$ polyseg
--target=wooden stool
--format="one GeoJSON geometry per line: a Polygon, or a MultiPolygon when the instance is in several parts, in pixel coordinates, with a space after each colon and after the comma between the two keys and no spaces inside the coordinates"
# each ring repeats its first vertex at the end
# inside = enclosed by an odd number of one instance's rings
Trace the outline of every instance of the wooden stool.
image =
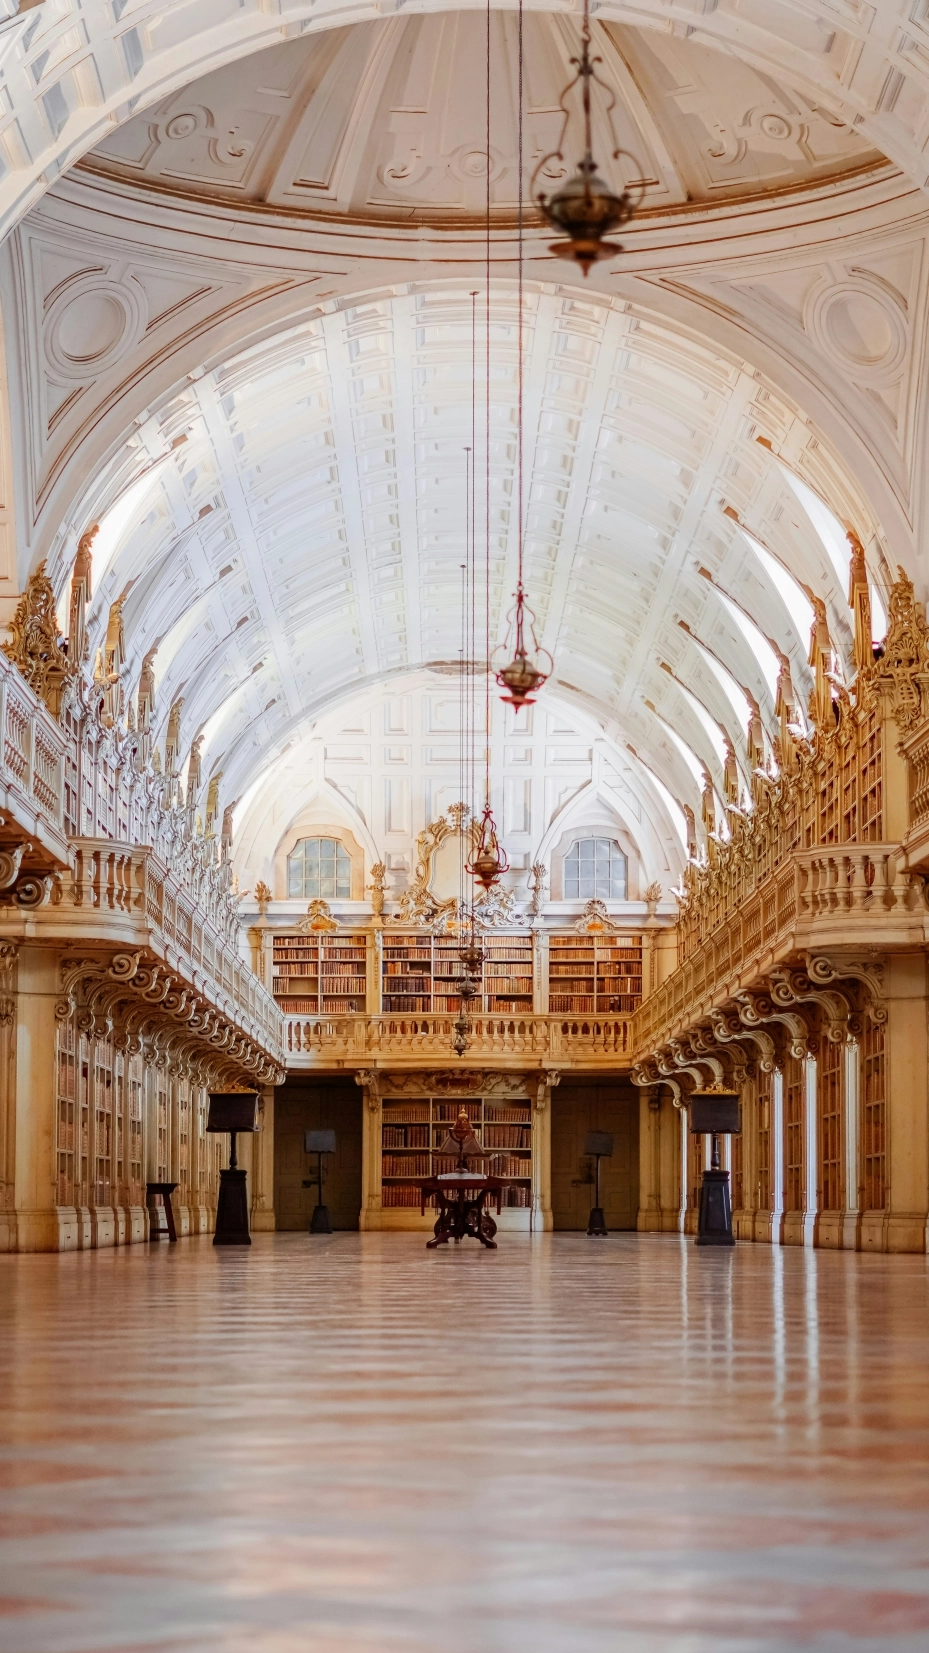
{"type": "Polygon", "coordinates": [[[163,1209],[165,1216],[165,1225],[150,1223],[149,1239],[154,1242],[160,1240],[163,1235],[167,1235],[169,1242],[177,1242],[177,1235],[171,1196],[179,1184],[173,1182],[148,1182],[146,1186],[146,1202],[151,1216],[163,1209]],[[157,1205],[154,1198],[159,1194],[162,1198],[162,1206],[157,1205]]]}

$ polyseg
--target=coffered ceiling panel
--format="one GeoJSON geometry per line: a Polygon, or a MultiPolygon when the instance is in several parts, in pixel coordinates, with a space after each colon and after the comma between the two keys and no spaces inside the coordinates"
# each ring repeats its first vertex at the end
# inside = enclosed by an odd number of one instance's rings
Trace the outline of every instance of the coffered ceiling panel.
{"type": "MultiPolygon", "coordinates": [[[[468,11],[396,18],[308,36],[213,72],[116,129],[83,164],[107,175],[171,191],[308,213],[438,222],[483,214],[487,176],[485,116],[486,31],[483,14],[468,11]]],[[[696,201],[723,203],[762,191],[822,181],[881,159],[852,127],[817,103],[747,64],[685,39],[596,22],[593,29],[603,77],[618,94],[614,120],[627,175],[645,180],[647,206],[658,211],[696,201]]],[[[560,14],[529,13],[525,22],[525,144],[529,172],[559,143],[559,99],[578,40],[576,22],[560,14]]],[[[510,12],[491,15],[490,191],[496,213],[512,215],[517,204],[516,19],[510,12]]],[[[594,150],[602,156],[613,149],[602,100],[596,106],[594,150]]],[[[552,159],[543,168],[538,187],[548,189],[565,174],[565,163],[552,159]]]]}

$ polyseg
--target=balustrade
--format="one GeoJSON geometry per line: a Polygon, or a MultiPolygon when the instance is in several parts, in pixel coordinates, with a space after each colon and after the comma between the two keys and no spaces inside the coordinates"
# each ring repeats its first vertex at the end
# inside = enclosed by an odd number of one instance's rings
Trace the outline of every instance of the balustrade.
{"type": "MultiPolygon", "coordinates": [[[[402,1059],[459,1060],[453,1056],[454,1016],[353,1016],[334,1018],[286,1018],[285,1059],[293,1066],[324,1066],[356,1059],[375,1060],[381,1056],[402,1059]]],[[[556,1015],[509,1017],[474,1015],[465,1060],[511,1059],[534,1066],[564,1057],[582,1066],[587,1060],[609,1062],[632,1055],[632,1017],[572,1018],[556,1015]]]]}
{"type": "Polygon", "coordinates": [[[64,732],[8,659],[0,653],[0,804],[8,817],[52,862],[65,863],[68,855],[64,816],[64,760],[67,741],[64,732]]]}

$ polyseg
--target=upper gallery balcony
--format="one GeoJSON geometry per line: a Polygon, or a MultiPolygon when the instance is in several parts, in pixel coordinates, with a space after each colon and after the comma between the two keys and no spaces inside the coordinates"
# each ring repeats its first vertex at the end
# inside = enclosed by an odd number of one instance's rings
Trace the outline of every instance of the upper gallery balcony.
{"type": "Polygon", "coordinates": [[[238,899],[229,858],[229,835],[216,836],[209,813],[205,831],[189,807],[169,762],[162,774],[153,757],[145,710],[135,726],[124,716],[119,675],[121,640],[119,613],[110,628],[105,668],[90,682],[73,664],[85,651],[66,651],[60,643],[51,587],[41,568],[29,583],[0,658],[0,923],[5,941],[52,945],[61,952],[62,1014],[75,1009],[87,1031],[153,1041],[153,1047],[202,1058],[215,1080],[273,1081],[283,1064],[283,1017],[273,998],[240,956],[238,899]]]}

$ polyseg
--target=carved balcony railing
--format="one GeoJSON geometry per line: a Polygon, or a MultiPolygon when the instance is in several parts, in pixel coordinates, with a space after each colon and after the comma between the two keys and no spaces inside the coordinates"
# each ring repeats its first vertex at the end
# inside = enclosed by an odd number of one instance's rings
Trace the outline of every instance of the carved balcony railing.
{"type": "Polygon", "coordinates": [[[74,871],[62,877],[59,898],[36,915],[44,930],[57,932],[64,925],[75,948],[104,946],[124,954],[141,948],[149,964],[154,960],[234,1028],[261,1049],[277,1069],[283,1062],[283,1018],[275,1001],[186,886],[148,847],[119,844],[109,839],[73,839],[74,871]]]}
{"type": "Polygon", "coordinates": [[[30,841],[33,853],[45,864],[66,864],[69,856],[64,820],[64,764],[67,739],[63,730],[9,660],[0,653],[0,811],[17,838],[30,841]]]}
{"type": "Polygon", "coordinates": [[[925,938],[927,910],[921,877],[908,869],[903,846],[896,844],[843,845],[797,851],[788,864],[762,881],[734,916],[705,940],[640,1007],[635,1016],[635,1046],[640,1055],[648,1053],[676,1037],[775,964],[815,951],[838,953],[855,949],[881,951],[918,946],[925,938]]]}
{"type": "MultiPolygon", "coordinates": [[[[287,1018],[285,1033],[285,1061],[289,1067],[311,1067],[417,1061],[459,1063],[452,1044],[454,1025],[453,1016],[429,1015],[407,1017],[390,1015],[357,1016],[287,1018]]],[[[510,1065],[549,1066],[569,1059],[573,1065],[624,1065],[632,1058],[632,1016],[570,1017],[551,1015],[507,1017],[474,1015],[469,1044],[461,1063],[492,1060],[510,1065]]]]}

